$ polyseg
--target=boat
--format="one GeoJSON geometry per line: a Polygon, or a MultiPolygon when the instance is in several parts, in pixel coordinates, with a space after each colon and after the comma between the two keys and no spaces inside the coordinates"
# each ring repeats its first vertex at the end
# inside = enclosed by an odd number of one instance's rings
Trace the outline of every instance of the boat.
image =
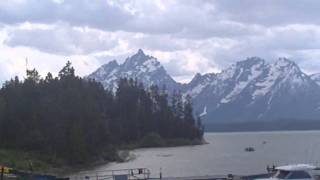
{"type": "Polygon", "coordinates": [[[252,147],[248,147],[244,149],[246,150],[244,151],[249,152],[254,152],[256,150],[252,147]]]}
{"type": "Polygon", "coordinates": [[[308,164],[291,164],[293,165],[288,165],[275,167],[275,174],[269,178],[258,178],[254,180],[320,180],[320,178],[319,173],[317,176],[317,170],[320,170],[320,169],[315,166],[308,164]]]}

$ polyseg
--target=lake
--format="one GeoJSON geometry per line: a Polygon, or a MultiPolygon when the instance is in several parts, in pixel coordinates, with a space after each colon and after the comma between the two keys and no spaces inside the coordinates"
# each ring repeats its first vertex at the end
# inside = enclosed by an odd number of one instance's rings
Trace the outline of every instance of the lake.
{"type": "Polygon", "coordinates": [[[260,173],[266,172],[266,165],[282,165],[294,163],[310,163],[317,164],[320,160],[320,131],[290,131],[288,132],[275,132],[221,133],[205,133],[205,139],[209,144],[194,146],[190,146],[167,148],[154,148],[138,149],[130,152],[137,158],[131,161],[123,163],[111,163],[97,168],[94,170],[108,170],[145,167],[150,169],[153,177],[159,177],[160,167],[164,177],[181,176],[214,175],[223,175],[231,173],[241,175],[260,173]],[[252,147],[256,150],[253,152],[246,152],[245,147],[252,147]]]}

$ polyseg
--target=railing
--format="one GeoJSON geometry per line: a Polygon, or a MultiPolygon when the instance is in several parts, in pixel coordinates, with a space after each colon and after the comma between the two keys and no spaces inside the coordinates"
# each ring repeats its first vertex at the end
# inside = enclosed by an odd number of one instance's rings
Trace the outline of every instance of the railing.
{"type": "Polygon", "coordinates": [[[150,175],[150,170],[146,168],[136,168],[132,169],[128,169],[112,170],[92,171],[83,171],[69,178],[72,180],[91,180],[89,179],[100,180],[144,180],[149,179],[150,175]]]}

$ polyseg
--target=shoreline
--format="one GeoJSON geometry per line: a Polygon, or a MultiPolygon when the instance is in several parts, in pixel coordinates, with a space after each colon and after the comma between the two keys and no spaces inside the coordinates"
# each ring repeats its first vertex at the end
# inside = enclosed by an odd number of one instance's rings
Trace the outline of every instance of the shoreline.
{"type": "Polygon", "coordinates": [[[172,148],[179,147],[194,146],[198,146],[202,145],[209,144],[203,137],[201,140],[197,140],[193,142],[192,143],[192,139],[188,144],[179,144],[177,145],[169,144],[166,146],[155,146],[145,147],[137,146],[130,144],[125,147],[118,150],[117,153],[120,156],[122,156],[120,160],[121,161],[105,161],[101,160],[90,163],[79,168],[80,167],[73,168],[69,170],[71,171],[66,171],[63,173],[58,175],[66,175],[78,173],[84,171],[95,171],[93,170],[101,166],[107,165],[107,164],[115,162],[118,163],[128,162],[133,160],[137,157],[133,154],[131,154],[131,150],[132,151],[140,149],[163,148],[172,148]]]}
{"type": "Polygon", "coordinates": [[[93,171],[97,168],[104,165],[114,162],[118,163],[131,161],[137,158],[129,152],[131,151],[144,148],[168,148],[173,147],[194,146],[208,144],[203,137],[201,140],[197,139],[198,140],[175,139],[165,140],[166,144],[162,144],[159,146],[141,146],[139,143],[127,144],[117,147],[115,160],[106,160],[103,152],[98,156],[91,161],[83,164],[73,165],[68,165],[65,163],[57,161],[53,163],[45,160],[47,158],[39,157],[40,152],[39,154],[32,152],[26,152],[14,150],[4,149],[0,149],[1,154],[4,157],[8,157],[9,161],[6,158],[0,159],[0,165],[4,165],[17,170],[24,172],[30,172],[30,169],[28,169],[28,161],[32,162],[36,162],[33,173],[51,175],[64,177],[65,176],[78,173],[82,171],[93,171]],[[15,154],[19,154],[19,156],[14,156],[15,154]],[[9,158],[12,157],[12,159],[9,158]]]}

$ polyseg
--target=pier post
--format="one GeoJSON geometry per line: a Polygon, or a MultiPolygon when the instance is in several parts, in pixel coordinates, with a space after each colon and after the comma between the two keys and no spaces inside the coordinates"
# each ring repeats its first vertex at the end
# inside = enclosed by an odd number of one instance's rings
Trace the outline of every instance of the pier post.
{"type": "Polygon", "coordinates": [[[233,180],[234,178],[233,174],[228,174],[227,179],[229,180],[233,180]]]}

